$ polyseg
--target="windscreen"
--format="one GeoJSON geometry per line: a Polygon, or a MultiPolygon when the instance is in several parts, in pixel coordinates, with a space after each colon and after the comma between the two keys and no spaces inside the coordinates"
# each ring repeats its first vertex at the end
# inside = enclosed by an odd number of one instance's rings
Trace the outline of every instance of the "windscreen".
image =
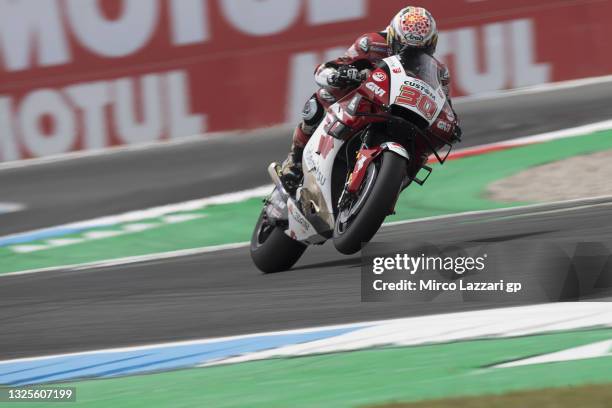
{"type": "Polygon", "coordinates": [[[416,51],[418,52],[407,53],[403,53],[400,57],[407,75],[413,76],[424,81],[435,89],[438,89],[441,85],[439,78],[438,67],[438,63],[434,58],[422,51],[416,51]]]}

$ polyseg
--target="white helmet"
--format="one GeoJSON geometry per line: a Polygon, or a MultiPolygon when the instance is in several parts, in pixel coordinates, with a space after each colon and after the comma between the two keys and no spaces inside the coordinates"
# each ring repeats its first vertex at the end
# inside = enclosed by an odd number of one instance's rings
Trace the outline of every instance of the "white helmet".
{"type": "Polygon", "coordinates": [[[391,54],[397,54],[405,47],[411,47],[423,49],[429,54],[433,54],[436,48],[438,37],[438,32],[435,20],[431,14],[425,8],[409,6],[403,9],[395,15],[387,29],[387,41],[391,54]]]}

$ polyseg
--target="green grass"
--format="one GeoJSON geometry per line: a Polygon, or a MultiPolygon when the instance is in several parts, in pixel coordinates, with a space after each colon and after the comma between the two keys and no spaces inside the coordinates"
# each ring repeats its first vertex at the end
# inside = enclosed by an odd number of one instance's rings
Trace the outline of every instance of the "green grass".
{"type": "Polygon", "coordinates": [[[327,407],[342,408],[403,401],[411,402],[472,396],[497,395],[509,392],[608,383],[612,382],[612,356],[593,359],[509,368],[487,368],[499,363],[562,350],[612,338],[612,328],[500,339],[490,339],[411,347],[383,348],[291,358],[283,358],[119,378],[92,380],[63,384],[77,387],[77,403],[66,406],[107,407],[266,407],[327,407]]]}

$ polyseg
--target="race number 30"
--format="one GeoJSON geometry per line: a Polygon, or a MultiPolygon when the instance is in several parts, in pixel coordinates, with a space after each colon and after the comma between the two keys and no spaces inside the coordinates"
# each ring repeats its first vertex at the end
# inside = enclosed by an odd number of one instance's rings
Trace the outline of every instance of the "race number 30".
{"type": "Polygon", "coordinates": [[[429,120],[433,119],[437,109],[435,102],[428,96],[423,94],[419,90],[407,85],[403,85],[400,89],[400,93],[397,97],[395,103],[408,106],[415,107],[429,120]]]}

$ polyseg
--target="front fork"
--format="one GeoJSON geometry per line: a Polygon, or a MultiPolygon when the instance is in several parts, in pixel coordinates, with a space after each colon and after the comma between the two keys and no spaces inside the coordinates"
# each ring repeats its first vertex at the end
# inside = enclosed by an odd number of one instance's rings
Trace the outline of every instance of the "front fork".
{"type": "MultiPolygon", "coordinates": [[[[401,144],[394,142],[386,142],[374,147],[369,147],[364,143],[358,152],[356,158],[355,166],[349,176],[339,200],[338,206],[341,208],[357,195],[363,183],[368,167],[379,156],[385,151],[390,151],[410,161],[410,156],[407,150],[401,144]]],[[[402,187],[403,190],[410,182],[408,178],[402,187]]],[[[394,213],[394,208],[390,208],[390,213],[394,213]]]]}
{"type": "Polygon", "coordinates": [[[385,142],[377,146],[370,148],[364,145],[361,148],[357,154],[355,165],[347,181],[345,189],[348,193],[355,193],[359,191],[369,165],[384,151],[390,151],[404,158],[408,161],[411,159],[409,153],[401,144],[394,142],[385,142]]]}

